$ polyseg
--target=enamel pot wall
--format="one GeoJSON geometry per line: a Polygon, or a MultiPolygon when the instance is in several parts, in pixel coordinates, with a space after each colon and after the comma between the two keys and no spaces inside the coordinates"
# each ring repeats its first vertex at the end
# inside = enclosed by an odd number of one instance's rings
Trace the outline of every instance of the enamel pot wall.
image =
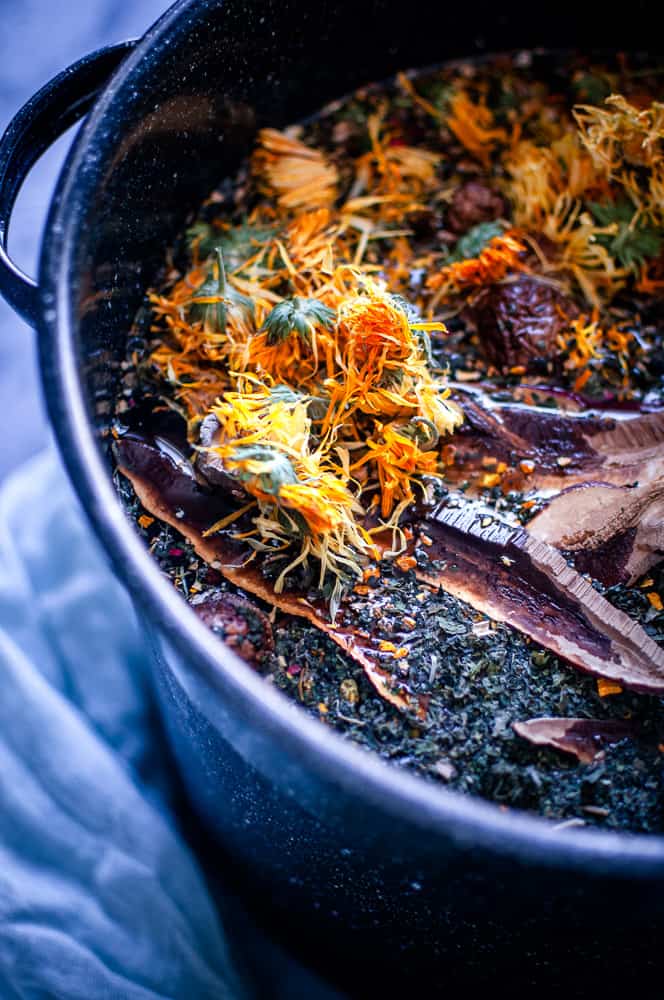
{"type": "Polygon", "coordinates": [[[65,463],[94,529],[142,615],[154,647],[154,678],[164,722],[192,804],[213,833],[220,867],[271,932],[357,995],[454,995],[462,987],[533,984],[544,993],[557,986],[573,996],[639,984],[648,969],[661,972],[664,923],[664,840],[571,829],[556,830],[546,822],[458,795],[404,773],[349,745],[287,701],[209,633],[163,578],[118,504],[111,479],[107,425],[133,315],[170,242],[214,185],[236,167],[261,125],[283,126],[358,85],[405,68],[467,55],[529,46],[648,49],[658,6],[634,0],[617,19],[599,2],[435,4],[386,0],[219,0],[181,0],[140,41],[95,53],[59,75],[19,112],[0,144],[0,290],[37,329],[46,399],[65,463]],[[61,175],[45,230],[37,283],[16,269],[7,254],[7,224],[15,196],[26,171],[57,134],[88,113],[61,175]]]}

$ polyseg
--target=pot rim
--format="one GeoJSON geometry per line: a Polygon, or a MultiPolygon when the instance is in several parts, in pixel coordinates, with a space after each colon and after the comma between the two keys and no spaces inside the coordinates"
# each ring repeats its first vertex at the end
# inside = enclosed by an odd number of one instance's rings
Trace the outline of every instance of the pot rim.
{"type": "Polygon", "coordinates": [[[253,723],[279,740],[283,749],[319,778],[391,816],[445,838],[452,837],[468,848],[482,847],[500,855],[553,868],[571,868],[629,877],[648,877],[664,873],[664,836],[556,827],[549,820],[517,810],[502,811],[498,805],[431,783],[381,760],[375,752],[365,752],[309,716],[255,672],[208,630],[167,582],[122,509],[101,454],[86,409],[83,385],[77,361],[73,289],[83,207],[105,169],[104,144],[112,144],[105,124],[132,86],[131,82],[146,59],[171,43],[174,26],[199,0],[178,0],[144,35],[100,95],[79,132],[60,175],[43,235],[39,274],[42,307],[38,325],[40,364],[47,406],[63,460],[78,497],[121,582],[181,655],[188,671],[197,674],[224,698],[253,715],[253,723]]]}

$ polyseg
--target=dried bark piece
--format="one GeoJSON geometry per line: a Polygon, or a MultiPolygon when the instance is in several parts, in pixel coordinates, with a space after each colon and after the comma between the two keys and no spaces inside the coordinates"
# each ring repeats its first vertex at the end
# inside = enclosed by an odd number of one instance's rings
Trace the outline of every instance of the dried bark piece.
{"type": "Polygon", "coordinates": [[[228,495],[211,489],[210,484],[201,484],[191,463],[175,444],[167,439],[137,432],[132,432],[124,435],[114,443],[114,451],[119,464],[133,470],[138,470],[150,487],[150,494],[159,498],[160,505],[166,510],[173,512],[179,510],[186,511],[188,522],[203,531],[215,522],[232,512],[236,506],[228,495]]]}
{"type": "Polygon", "coordinates": [[[551,718],[543,717],[521,722],[515,722],[512,727],[518,735],[535,745],[551,747],[574,755],[581,763],[590,764],[608,747],[634,735],[634,728],[629,723],[618,720],[601,720],[578,718],[551,718]]]}
{"type": "Polygon", "coordinates": [[[222,494],[205,494],[196,482],[191,464],[182,458],[179,462],[152,443],[126,434],[114,446],[119,470],[131,483],[140,502],[150,514],[174,528],[191,543],[200,557],[238,587],[287,613],[306,619],[326,634],[363,668],[367,677],[380,696],[400,710],[422,717],[424,710],[421,702],[411,697],[407,691],[394,686],[392,675],[381,666],[374,644],[360,636],[359,630],[336,627],[327,617],[327,608],[323,602],[312,602],[301,594],[290,592],[276,594],[272,585],[249,560],[254,553],[247,545],[233,537],[232,532],[221,532],[206,538],[202,532],[235,508],[222,494]]]}
{"type": "Polygon", "coordinates": [[[415,570],[419,578],[434,586],[441,586],[449,593],[497,621],[503,621],[584,671],[596,676],[611,679],[632,690],[660,695],[664,694],[664,652],[639,624],[614,607],[571,567],[555,548],[530,536],[527,532],[478,512],[473,504],[465,504],[457,508],[441,506],[425,519],[424,527],[433,544],[425,550],[430,564],[415,570]]]}
{"type": "Polygon", "coordinates": [[[636,580],[664,557],[664,476],[656,481],[635,487],[621,487],[605,484],[584,484],[570,487],[551,499],[545,508],[528,523],[528,532],[534,537],[568,553],[579,571],[587,573],[608,586],[619,583],[634,584],[636,580]]]}
{"type": "Polygon", "coordinates": [[[500,368],[509,368],[516,365],[528,365],[535,359],[553,359],[559,352],[556,339],[569,325],[569,320],[578,315],[578,309],[571,299],[554,286],[534,276],[523,274],[514,280],[492,285],[482,290],[468,306],[465,313],[477,330],[481,347],[488,360],[500,368]]]}
{"type": "Polygon", "coordinates": [[[254,665],[259,665],[266,655],[274,649],[274,643],[271,625],[267,615],[251,601],[239,595],[222,591],[209,591],[193,598],[190,603],[195,612],[204,624],[217,634],[246,661],[254,665]]]}
{"type": "MultiPolygon", "coordinates": [[[[468,504],[461,509],[441,508],[425,519],[426,531],[433,543],[426,552],[433,563],[430,570],[416,569],[418,575],[499,621],[504,621],[591,674],[611,679],[638,691],[664,694],[664,654],[637,624],[612,606],[569,566],[555,549],[497,520],[486,526],[486,519],[468,504]]],[[[426,713],[426,704],[403,686],[396,686],[391,673],[382,667],[377,643],[358,626],[338,626],[328,620],[326,606],[294,591],[275,595],[273,585],[250,560],[253,550],[233,536],[237,526],[205,538],[203,531],[220,515],[204,502],[222,504],[222,498],[205,496],[192,478],[193,470],[151,444],[126,438],[115,443],[119,469],[131,482],[140,501],[152,515],[171,525],[190,541],[201,558],[241,589],[291,614],[307,619],[331,638],[362,667],[377,692],[393,706],[421,717],[426,713]]]]}
{"type": "Polygon", "coordinates": [[[458,463],[461,469],[487,453],[512,464],[525,460],[533,461],[534,471],[527,481],[531,487],[560,489],[571,484],[593,481],[620,485],[644,484],[664,477],[664,410],[632,416],[603,415],[554,410],[517,403],[497,403],[481,392],[457,391],[456,398],[464,413],[465,422],[451,439],[458,449],[458,463]]]}
{"type": "Polygon", "coordinates": [[[505,216],[506,212],[506,204],[500,193],[482,181],[476,180],[470,180],[459,186],[454,193],[445,219],[447,227],[453,232],[460,235],[479,224],[493,221],[505,216]]]}
{"type": "Polygon", "coordinates": [[[218,442],[220,424],[216,416],[211,412],[201,422],[199,433],[200,450],[196,454],[195,462],[196,469],[211,486],[219,487],[242,502],[248,501],[248,496],[239,484],[228,473],[221,458],[212,449],[218,442]]]}

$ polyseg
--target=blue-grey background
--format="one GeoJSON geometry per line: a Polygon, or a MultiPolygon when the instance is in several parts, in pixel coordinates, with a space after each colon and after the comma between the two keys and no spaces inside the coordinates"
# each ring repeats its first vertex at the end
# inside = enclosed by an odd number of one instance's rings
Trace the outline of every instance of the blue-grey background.
{"type": "MultiPolygon", "coordinates": [[[[88,52],[107,44],[140,35],[168,7],[167,0],[0,0],[0,133],[4,130],[14,112],[37,90],[59,71],[88,52]]],[[[41,401],[33,333],[0,298],[0,402],[6,423],[0,434],[0,480],[25,457],[42,448],[47,439],[44,411],[41,401]]],[[[19,264],[30,273],[35,273],[42,226],[61,164],[72,137],[67,134],[36,165],[19,196],[10,231],[10,251],[19,264]]]]}

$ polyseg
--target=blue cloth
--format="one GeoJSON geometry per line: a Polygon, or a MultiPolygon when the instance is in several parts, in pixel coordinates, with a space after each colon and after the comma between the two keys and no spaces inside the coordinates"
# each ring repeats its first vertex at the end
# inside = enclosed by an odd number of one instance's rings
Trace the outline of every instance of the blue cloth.
{"type": "Polygon", "coordinates": [[[0,997],[146,1000],[159,997],[223,1000],[247,995],[235,972],[224,933],[199,868],[177,830],[169,799],[169,765],[152,712],[142,637],[129,599],[112,575],[85,522],[53,448],[28,461],[0,490],[0,997]]]}

